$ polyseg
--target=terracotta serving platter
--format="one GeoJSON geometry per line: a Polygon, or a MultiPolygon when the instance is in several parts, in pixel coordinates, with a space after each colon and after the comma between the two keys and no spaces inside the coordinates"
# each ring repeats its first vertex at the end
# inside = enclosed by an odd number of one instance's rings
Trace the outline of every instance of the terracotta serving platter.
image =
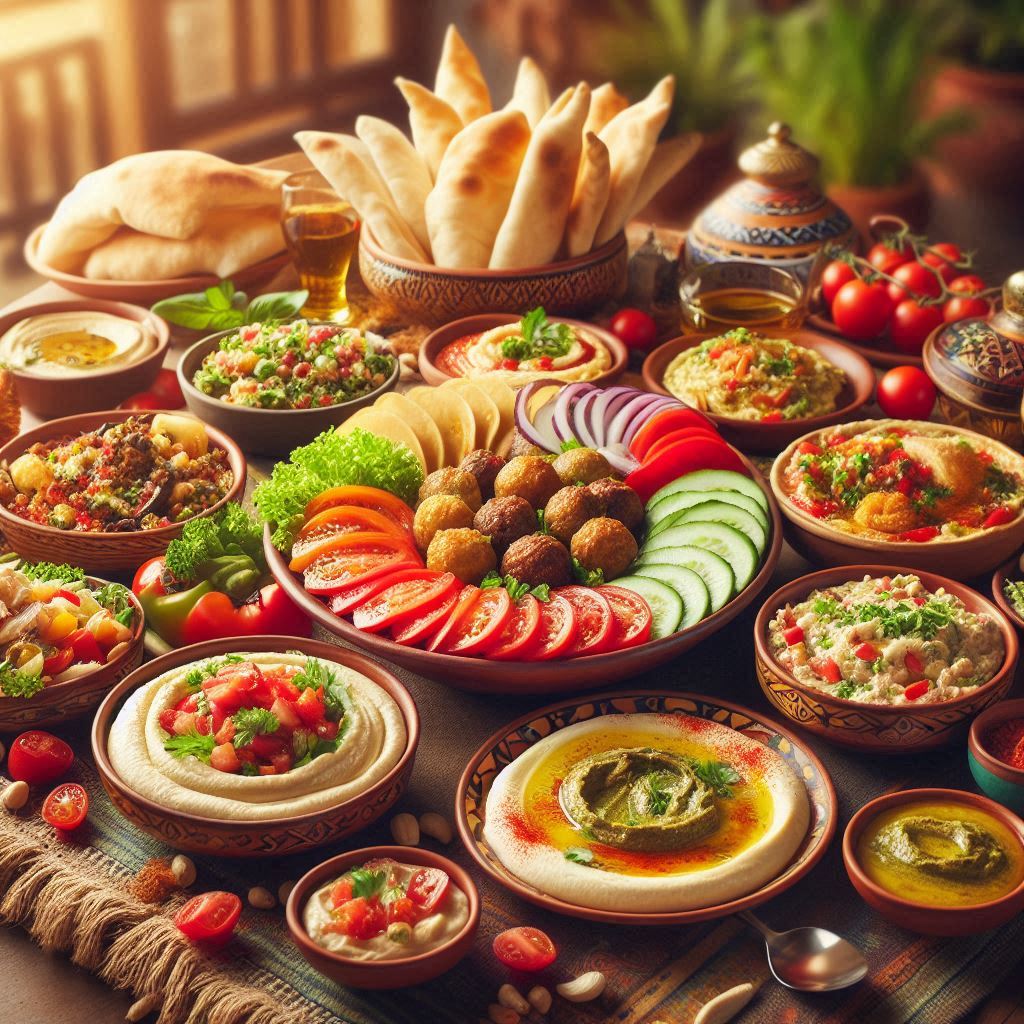
{"type": "Polygon", "coordinates": [[[835,834],[838,817],[837,798],[829,776],[819,759],[796,736],[754,711],[708,696],[659,690],[626,690],[561,702],[520,717],[488,738],[471,758],[461,776],[456,793],[455,818],[459,834],[470,855],[491,878],[520,897],[553,912],[592,921],[628,925],[683,925],[723,917],[761,904],[787,890],[807,874],[824,855],[835,834]],[[598,910],[557,899],[519,880],[502,865],[483,839],[484,811],[488,792],[497,774],[530,747],[554,732],[576,723],[615,713],[685,714],[714,721],[733,728],[779,752],[806,787],[811,812],[808,833],[790,863],[778,877],[747,896],[718,905],[693,910],[664,913],[635,913],[598,910]]]}

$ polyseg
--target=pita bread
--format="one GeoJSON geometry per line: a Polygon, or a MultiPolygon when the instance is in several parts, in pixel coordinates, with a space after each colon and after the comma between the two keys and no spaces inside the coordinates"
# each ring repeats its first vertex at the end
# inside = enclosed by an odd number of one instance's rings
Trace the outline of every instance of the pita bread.
{"type": "Polygon", "coordinates": [[[540,120],[530,140],[508,210],[496,237],[489,264],[490,270],[537,266],[551,262],[561,245],[580,161],[582,145],[582,127],[589,109],[590,91],[585,82],[577,86],[559,109],[554,108],[540,120]]]}
{"type": "Polygon", "coordinates": [[[199,273],[215,274],[222,279],[278,253],[285,247],[278,212],[276,208],[259,212],[229,210],[211,213],[204,227],[190,238],[181,240],[156,237],[124,227],[90,253],[83,267],[84,276],[91,279],[130,281],[163,280],[199,273]]]}
{"type": "Polygon", "coordinates": [[[437,388],[426,386],[417,386],[407,392],[408,399],[421,407],[437,424],[444,443],[444,465],[457,466],[468,453],[473,450],[476,428],[472,411],[467,403],[457,394],[437,388]]]}
{"type": "Polygon", "coordinates": [[[438,266],[454,268],[482,268],[488,266],[495,239],[507,212],[530,136],[530,131],[525,116],[515,109],[488,114],[469,124],[453,139],[442,161],[434,187],[426,201],[426,220],[435,262],[438,266]]]}
{"type": "Polygon", "coordinates": [[[389,192],[379,176],[375,167],[369,166],[345,136],[324,132],[302,131],[295,134],[296,140],[314,165],[343,199],[351,203],[376,240],[386,252],[393,256],[418,262],[426,262],[428,257],[411,230],[399,213],[389,192]]]}
{"type": "Polygon", "coordinates": [[[629,106],[629,100],[620,93],[612,83],[607,82],[592,91],[590,109],[584,131],[598,133],[619,113],[629,106]]]}
{"type": "Polygon", "coordinates": [[[479,449],[491,450],[497,437],[500,424],[500,413],[496,404],[484,390],[478,387],[474,381],[462,378],[454,378],[443,383],[441,388],[453,391],[459,395],[471,409],[475,422],[474,448],[479,449]]]}
{"type": "Polygon", "coordinates": [[[360,116],[356,123],[356,133],[368,148],[378,171],[385,183],[399,213],[410,228],[422,248],[428,252],[430,248],[425,219],[424,204],[433,184],[431,175],[425,162],[402,132],[391,124],[376,117],[360,116]]]}
{"type": "Polygon", "coordinates": [[[466,125],[492,111],[489,90],[475,55],[465,42],[454,25],[450,24],[447,29],[435,81],[435,93],[455,110],[466,125]]]}
{"type": "Polygon", "coordinates": [[[592,249],[595,235],[607,203],[610,183],[610,161],[608,149],[595,133],[589,132],[586,136],[586,142],[575,184],[566,224],[565,239],[566,255],[571,258],[585,254],[592,249]]]}
{"type": "Polygon", "coordinates": [[[420,84],[403,78],[396,78],[395,82],[409,106],[410,127],[414,146],[426,163],[432,179],[436,179],[437,172],[444,154],[451,141],[463,127],[462,119],[450,105],[420,84]]]}
{"type": "Polygon", "coordinates": [[[542,70],[531,57],[523,57],[520,61],[514,85],[512,97],[506,107],[520,110],[526,117],[531,129],[535,128],[551,105],[551,101],[548,84],[542,70]]]}
{"type": "Polygon", "coordinates": [[[499,413],[499,422],[497,432],[494,440],[495,450],[505,447],[510,443],[514,427],[515,390],[503,381],[485,374],[472,379],[473,384],[488,395],[494,403],[499,413]]]}
{"type": "Polygon", "coordinates": [[[415,433],[404,420],[390,412],[371,406],[358,410],[336,428],[336,433],[345,435],[358,428],[383,437],[395,443],[406,446],[419,460],[421,467],[426,467],[423,451],[415,433]]]}
{"type": "Polygon", "coordinates": [[[187,239],[199,233],[215,211],[278,206],[280,185],[287,176],[286,172],[239,165],[202,152],[170,150],[138,154],[124,158],[84,176],[60,202],[40,238],[38,256],[55,269],[76,273],[84,265],[87,254],[124,226],[139,233],[172,239],[187,239]]]}
{"type": "Polygon", "coordinates": [[[395,392],[387,392],[375,401],[374,407],[393,414],[406,422],[416,435],[423,453],[425,464],[425,469],[428,474],[443,466],[444,448],[441,434],[433,418],[421,407],[409,399],[406,395],[395,392]]]}
{"type": "Polygon", "coordinates": [[[629,216],[631,218],[648,204],[667,182],[678,173],[693,157],[701,145],[701,137],[699,133],[692,132],[677,136],[657,145],[640,179],[629,216]]]}

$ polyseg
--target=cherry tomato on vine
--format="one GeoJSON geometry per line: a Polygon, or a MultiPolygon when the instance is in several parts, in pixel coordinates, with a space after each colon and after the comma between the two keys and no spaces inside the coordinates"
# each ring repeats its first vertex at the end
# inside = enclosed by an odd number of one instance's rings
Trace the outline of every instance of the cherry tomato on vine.
{"type": "Polygon", "coordinates": [[[889,370],[879,381],[877,389],[877,402],[887,416],[900,419],[927,420],[931,413],[936,399],[936,387],[923,370],[913,366],[901,366],[889,370]]]}
{"type": "Polygon", "coordinates": [[[985,290],[987,286],[983,279],[979,276],[975,274],[967,274],[956,277],[948,283],[948,289],[952,292],[965,295],[973,295],[981,292],[985,290]]]}
{"type": "Polygon", "coordinates": [[[942,308],[943,321],[949,324],[962,319],[977,318],[986,319],[992,311],[988,301],[977,296],[961,295],[956,295],[945,302],[942,308]]]}
{"type": "Polygon", "coordinates": [[[942,287],[939,279],[933,271],[916,260],[899,266],[891,275],[897,283],[888,283],[888,294],[893,303],[898,303],[909,297],[928,297],[937,298],[941,293],[942,287]]]}
{"type": "Polygon", "coordinates": [[[823,299],[830,307],[840,288],[846,283],[857,279],[856,271],[847,262],[840,260],[834,260],[827,265],[823,272],[821,282],[823,299]]]}
{"type": "Polygon", "coordinates": [[[852,280],[843,285],[837,293],[831,307],[833,320],[842,333],[855,340],[866,340],[876,337],[884,330],[892,309],[892,304],[885,288],[879,284],[868,284],[861,280],[852,280]]]}
{"type": "Polygon", "coordinates": [[[636,308],[623,308],[617,312],[610,322],[610,330],[630,349],[646,350],[652,347],[657,337],[657,327],[655,321],[646,313],[636,308]]]}
{"type": "Polygon", "coordinates": [[[878,270],[886,274],[891,274],[899,266],[915,258],[915,254],[912,246],[907,242],[899,243],[893,240],[879,242],[869,250],[867,258],[869,263],[878,270]]]}
{"type": "Polygon", "coordinates": [[[944,281],[947,285],[960,274],[960,269],[955,265],[963,260],[963,255],[959,247],[952,243],[941,242],[929,246],[922,257],[922,262],[938,269],[944,281]]]}
{"type": "Polygon", "coordinates": [[[939,306],[926,306],[913,299],[908,298],[899,303],[893,311],[889,324],[889,334],[894,347],[907,354],[920,354],[928,334],[943,323],[943,316],[939,306]]]}

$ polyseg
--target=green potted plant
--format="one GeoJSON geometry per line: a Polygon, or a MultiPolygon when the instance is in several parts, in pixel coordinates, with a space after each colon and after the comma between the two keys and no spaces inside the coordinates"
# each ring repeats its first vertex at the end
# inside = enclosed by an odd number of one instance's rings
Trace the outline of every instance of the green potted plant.
{"type": "Polygon", "coordinates": [[[761,100],[767,117],[788,122],[800,143],[819,156],[827,193],[849,214],[864,235],[873,213],[897,214],[916,227],[921,227],[929,209],[928,189],[918,164],[940,138],[966,127],[966,115],[957,109],[929,118],[923,112],[923,87],[948,31],[948,4],[942,0],[917,0],[913,3],[893,3],[889,0],[815,0],[776,16],[756,19],[749,52],[758,73],[761,100]]]}

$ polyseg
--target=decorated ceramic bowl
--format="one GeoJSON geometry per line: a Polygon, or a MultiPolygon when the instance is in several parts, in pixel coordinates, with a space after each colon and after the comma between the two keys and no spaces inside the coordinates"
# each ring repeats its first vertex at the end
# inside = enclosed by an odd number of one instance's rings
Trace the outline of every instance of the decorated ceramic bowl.
{"type": "Polygon", "coordinates": [[[1011,700],[1004,700],[986,709],[972,722],[968,738],[968,762],[971,773],[978,786],[987,796],[1018,814],[1024,814],[1024,768],[1015,768],[994,756],[990,749],[990,731],[1002,723],[1014,719],[1024,719],[1024,697],[1011,700]]]}
{"type": "Polygon", "coordinates": [[[1013,683],[1019,652],[1018,636],[1009,621],[996,606],[971,588],[935,573],[886,565],[857,564],[841,566],[810,573],[786,584],[765,600],[754,622],[755,669],[761,688],[771,704],[794,724],[836,745],[868,753],[902,755],[946,746],[963,739],[972,717],[1003,698],[1013,683]],[[779,609],[802,602],[813,591],[858,580],[867,575],[881,576],[914,571],[926,588],[934,592],[940,586],[961,600],[970,612],[984,613],[995,619],[1003,639],[1005,651],[1004,661],[992,678],[971,692],[942,703],[883,705],[847,700],[804,685],[773,656],[768,639],[769,625],[779,609]]]}

